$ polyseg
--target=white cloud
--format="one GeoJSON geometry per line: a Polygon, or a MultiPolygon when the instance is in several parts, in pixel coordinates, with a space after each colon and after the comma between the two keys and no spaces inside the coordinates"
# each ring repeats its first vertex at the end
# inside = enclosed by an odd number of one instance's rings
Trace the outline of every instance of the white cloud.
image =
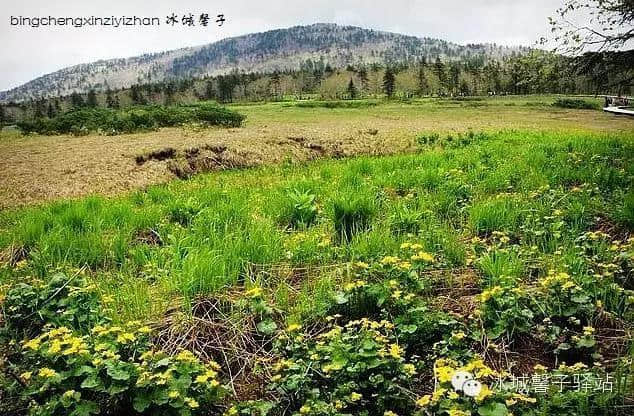
{"type": "Polygon", "coordinates": [[[272,29],[319,22],[331,22],[443,39],[460,43],[494,42],[502,44],[522,44],[530,46],[548,31],[547,16],[552,15],[560,2],[556,0],[535,0],[528,2],[509,0],[446,0],[442,1],[404,0],[377,1],[349,0],[316,0],[308,1],[260,0],[256,1],[236,0],[165,0],[143,1],[121,0],[57,0],[22,0],[3,5],[0,11],[0,43],[3,57],[0,61],[0,90],[11,88],[44,74],[72,65],[102,59],[133,56],[148,52],[154,52],[208,43],[227,37],[272,29]],[[131,15],[161,17],[161,27],[91,28],[35,28],[10,26],[10,16],[133,16],[131,15]],[[204,12],[213,15],[224,13],[228,19],[224,27],[168,27],[164,25],[165,16],[174,13],[181,15],[188,13],[199,14],[204,12]]]}

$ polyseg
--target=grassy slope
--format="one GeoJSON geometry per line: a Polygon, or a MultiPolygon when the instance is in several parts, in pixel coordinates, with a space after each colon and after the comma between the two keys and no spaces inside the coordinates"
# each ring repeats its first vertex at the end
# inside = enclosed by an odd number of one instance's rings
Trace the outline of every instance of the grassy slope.
{"type": "Polygon", "coordinates": [[[93,135],[83,137],[61,136],[37,136],[21,137],[11,132],[0,132],[0,152],[4,169],[0,179],[0,208],[40,202],[47,200],[83,196],[94,193],[111,195],[172,179],[173,175],[166,168],[166,162],[154,162],[139,166],[134,162],[137,155],[170,147],[180,150],[207,145],[226,146],[229,152],[255,164],[278,163],[288,159],[303,161],[313,159],[316,154],[289,138],[304,138],[307,142],[321,145],[327,150],[336,149],[345,155],[402,153],[414,150],[417,135],[428,131],[449,132],[472,130],[528,129],[563,132],[588,132],[633,131],[632,120],[605,114],[599,111],[558,109],[549,106],[557,97],[549,96],[500,97],[461,101],[432,99],[417,100],[411,103],[394,102],[359,108],[302,108],[293,103],[276,103],[230,106],[247,116],[245,127],[238,129],[211,129],[169,128],[154,132],[110,137],[93,135]]]}
{"type": "Polygon", "coordinates": [[[606,227],[621,235],[634,223],[632,208],[624,206],[625,195],[632,192],[634,172],[634,134],[546,133],[516,131],[476,137],[470,143],[423,146],[417,154],[382,157],[361,157],[338,161],[318,161],[303,165],[292,164],[198,176],[192,180],[153,187],[114,199],[95,196],[6,212],[0,218],[0,248],[6,253],[19,246],[29,250],[28,263],[0,268],[0,282],[7,284],[29,274],[45,278],[52,269],[85,267],[107,299],[112,298],[111,313],[115,320],[160,319],[168,307],[186,305],[194,296],[211,294],[229,286],[251,284],[249,279],[265,279],[269,273],[248,273],[252,264],[268,265],[264,270],[274,270],[273,277],[260,283],[269,287],[278,307],[294,318],[317,318],[340,278],[331,266],[353,260],[371,261],[398,252],[402,241],[417,241],[456,272],[470,262],[473,254],[471,239],[495,231],[508,231],[524,248],[538,247],[528,259],[502,257],[479,262],[474,283],[483,286],[500,275],[525,276],[529,264],[538,264],[539,275],[551,268],[560,269],[574,263],[575,239],[585,231],[606,227]],[[317,195],[318,223],[305,230],[288,232],[284,215],[288,189],[306,189],[317,195]],[[371,212],[370,229],[357,234],[349,244],[338,244],[334,223],[334,206],[348,201],[371,212]],[[529,230],[542,228],[533,219],[550,217],[558,209],[565,223],[561,237],[536,238],[529,230]],[[300,282],[285,279],[280,264],[296,267],[325,267],[300,282]],[[143,239],[151,228],[160,234],[163,245],[149,244],[143,239]]]}

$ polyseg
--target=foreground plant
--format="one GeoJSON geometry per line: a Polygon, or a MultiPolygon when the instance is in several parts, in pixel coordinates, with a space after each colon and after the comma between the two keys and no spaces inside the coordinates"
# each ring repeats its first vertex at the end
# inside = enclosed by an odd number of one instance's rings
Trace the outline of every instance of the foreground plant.
{"type": "Polygon", "coordinates": [[[29,411],[36,415],[146,414],[177,415],[192,415],[203,409],[212,410],[226,392],[218,377],[219,366],[213,362],[203,364],[190,351],[182,351],[173,358],[153,348],[150,337],[151,329],[138,322],[130,322],[120,326],[108,323],[95,306],[95,292],[82,279],[74,280],[61,274],[44,284],[31,285],[24,282],[8,292],[5,314],[5,330],[17,338],[17,334],[30,333],[42,327],[40,334],[22,342],[11,358],[17,360],[12,370],[22,369],[19,374],[14,374],[19,382],[19,398],[28,398],[29,411]],[[22,308],[10,306],[19,295],[28,295],[29,302],[25,302],[22,308]],[[51,309],[51,304],[56,306],[56,314],[51,309]],[[102,322],[92,327],[91,322],[102,322]],[[69,326],[58,325],[62,321],[69,326]]]}

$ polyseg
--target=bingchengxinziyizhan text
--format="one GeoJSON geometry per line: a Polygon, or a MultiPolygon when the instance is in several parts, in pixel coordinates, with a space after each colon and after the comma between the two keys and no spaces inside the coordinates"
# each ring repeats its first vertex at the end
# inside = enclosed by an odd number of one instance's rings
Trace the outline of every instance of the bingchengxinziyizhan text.
{"type": "Polygon", "coordinates": [[[76,28],[91,27],[111,27],[115,28],[141,26],[163,26],[174,27],[179,26],[192,27],[223,26],[226,21],[224,14],[217,14],[201,13],[195,14],[191,13],[181,14],[172,13],[166,17],[148,16],[78,16],[72,17],[50,16],[10,16],[10,26],[38,28],[43,27],[72,27],[76,28]]]}

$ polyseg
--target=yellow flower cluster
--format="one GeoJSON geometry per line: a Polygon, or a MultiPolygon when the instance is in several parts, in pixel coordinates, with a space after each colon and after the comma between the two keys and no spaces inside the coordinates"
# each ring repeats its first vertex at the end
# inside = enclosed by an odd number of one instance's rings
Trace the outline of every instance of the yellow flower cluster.
{"type": "Polygon", "coordinates": [[[263,293],[263,289],[260,287],[255,287],[245,292],[245,296],[251,298],[256,298],[261,297],[263,293]]]}
{"type": "Polygon", "coordinates": [[[38,373],[38,376],[45,378],[52,378],[56,376],[57,376],[57,372],[54,370],[49,368],[43,367],[45,368],[41,368],[38,373]]]}
{"type": "Polygon", "coordinates": [[[344,285],[344,290],[349,292],[362,287],[366,286],[367,283],[363,280],[355,280],[344,285]]]}
{"type": "Polygon", "coordinates": [[[487,301],[492,298],[495,298],[503,293],[504,289],[500,286],[495,286],[493,287],[485,290],[480,294],[479,298],[482,303],[488,302],[487,301]]]}
{"type": "Polygon", "coordinates": [[[290,324],[287,328],[287,332],[292,332],[299,331],[302,327],[302,325],[298,324],[290,324]]]}
{"type": "Polygon", "coordinates": [[[468,363],[468,364],[461,368],[461,370],[473,373],[476,378],[485,378],[493,376],[498,376],[499,374],[494,370],[487,366],[482,359],[474,359],[468,363]]]}
{"type": "Polygon", "coordinates": [[[77,354],[84,355],[89,353],[88,347],[83,337],[74,336],[69,328],[61,327],[49,330],[38,337],[30,340],[24,343],[22,347],[35,351],[40,350],[47,354],[54,355],[60,355],[67,356],[77,354]]]}
{"type": "Polygon", "coordinates": [[[541,286],[546,289],[556,287],[560,287],[565,290],[573,288],[577,286],[568,273],[562,272],[557,273],[553,270],[550,270],[547,276],[539,280],[541,286]]]}

